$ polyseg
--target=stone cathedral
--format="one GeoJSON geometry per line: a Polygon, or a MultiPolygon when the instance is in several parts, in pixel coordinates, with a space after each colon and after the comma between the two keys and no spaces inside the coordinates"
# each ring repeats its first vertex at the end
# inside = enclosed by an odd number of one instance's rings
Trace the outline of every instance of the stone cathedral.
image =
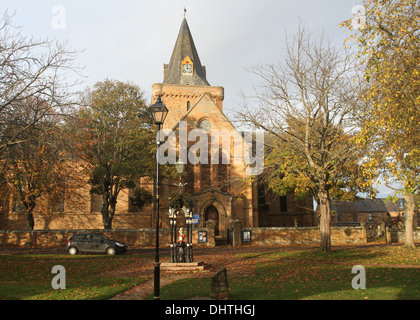
{"type": "MultiPolygon", "coordinates": [[[[315,224],[312,208],[312,199],[295,202],[293,196],[281,197],[272,193],[261,186],[253,185],[249,176],[246,172],[248,165],[233,151],[233,144],[214,154],[214,145],[210,137],[214,129],[231,134],[227,140],[242,139],[244,133],[238,131],[223,112],[224,87],[210,85],[206,77],[206,67],[202,64],[186,19],[184,18],[181,25],[169,63],[163,65],[163,81],[153,85],[152,104],[160,96],[169,111],[163,128],[174,132],[178,138],[183,129],[187,134],[196,128],[208,135],[209,152],[199,156],[208,160],[196,164],[186,161],[183,191],[191,195],[194,201],[195,228],[205,227],[205,222],[211,219],[216,222],[215,235],[220,239],[226,239],[228,231],[235,219],[241,221],[243,227],[277,227],[310,226],[315,224]]],[[[56,212],[50,212],[44,218],[42,214],[35,216],[35,229],[102,229],[101,204],[101,196],[89,193],[90,185],[82,190],[83,195],[76,206],[73,199],[64,199],[62,205],[56,207],[56,212]]],[[[113,229],[131,229],[154,228],[155,215],[153,205],[139,210],[129,202],[134,190],[125,190],[120,193],[113,223],[113,229]]],[[[27,228],[24,214],[18,212],[19,206],[10,201],[0,215],[1,229],[17,230],[27,228]]],[[[174,181],[163,179],[161,188],[160,219],[162,229],[169,227],[169,208],[168,199],[170,195],[179,192],[174,181]]],[[[153,189],[153,179],[143,179],[138,182],[141,187],[153,189]]],[[[187,140],[189,148],[196,142],[187,140]]]]}
{"type": "MultiPolygon", "coordinates": [[[[187,162],[185,179],[187,183],[184,187],[184,191],[192,195],[195,203],[194,213],[199,215],[199,226],[204,227],[207,220],[211,219],[216,221],[215,235],[224,240],[233,220],[240,220],[243,227],[313,225],[312,215],[308,209],[312,208],[311,201],[294,202],[292,196],[284,197],[275,196],[261,186],[253,186],[246,170],[248,164],[243,160],[234,159],[236,155],[231,144],[230,149],[219,152],[217,156],[219,161],[214,161],[214,150],[209,145],[208,163],[192,164],[187,162]]],[[[243,133],[237,130],[223,112],[224,87],[210,85],[206,77],[206,67],[202,64],[186,19],[184,17],[169,63],[163,66],[163,83],[153,84],[153,91],[152,104],[160,96],[169,111],[164,127],[175,132],[180,135],[179,129],[182,124],[187,130],[202,129],[210,136],[215,128],[220,132],[229,132],[231,137],[243,137],[243,133]]],[[[173,188],[164,188],[164,199],[173,188]]],[[[209,137],[208,141],[213,140],[209,137]]]]}

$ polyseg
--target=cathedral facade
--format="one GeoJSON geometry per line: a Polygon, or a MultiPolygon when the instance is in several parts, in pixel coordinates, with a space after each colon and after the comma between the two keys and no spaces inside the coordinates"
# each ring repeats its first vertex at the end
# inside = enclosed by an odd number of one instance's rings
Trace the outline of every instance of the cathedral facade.
{"type": "MultiPolygon", "coordinates": [[[[262,170],[264,154],[258,153],[256,144],[263,144],[262,140],[246,135],[249,133],[239,132],[223,112],[224,87],[210,85],[206,77],[206,68],[202,65],[186,19],[184,17],[172,54],[169,64],[164,64],[163,82],[153,85],[152,104],[160,97],[169,110],[168,115],[163,126],[169,132],[173,132],[176,140],[177,160],[181,158],[182,162],[186,163],[184,179],[186,183],[183,191],[193,196],[194,212],[199,221],[198,226],[203,227],[210,218],[216,222],[216,236],[226,239],[227,231],[234,220],[242,221],[242,227],[314,225],[311,200],[295,202],[292,196],[283,197],[277,196],[255,184],[255,176],[261,173],[256,167],[262,164],[258,169],[262,170]],[[191,163],[191,150],[199,139],[204,139],[209,147],[204,149],[206,154],[200,149],[199,163],[191,163]],[[188,136],[184,158],[180,149],[183,136],[188,136]],[[206,136],[194,134],[190,138],[190,132],[201,130],[206,136]],[[247,161],[248,152],[257,155],[252,161],[247,161]],[[240,144],[239,152],[234,148],[240,144]]],[[[163,186],[163,199],[167,199],[173,188],[163,186]]],[[[169,207],[162,203],[164,210],[169,207]]]]}
{"type": "MultiPolygon", "coordinates": [[[[183,192],[188,193],[193,198],[194,228],[205,227],[207,220],[215,220],[215,236],[225,240],[234,220],[242,221],[242,227],[278,227],[311,226],[316,223],[312,209],[312,198],[295,203],[293,196],[281,197],[273,194],[262,186],[255,185],[256,166],[254,162],[247,161],[247,146],[252,148],[253,142],[245,139],[246,134],[237,130],[223,112],[224,87],[210,85],[206,77],[206,68],[202,65],[186,19],[184,17],[169,63],[164,65],[164,74],[162,83],[154,83],[151,103],[155,103],[159,96],[169,111],[163,127],[167,135],[167,141],[174,136],[174,156],[172,160],[178,161],[180,158],[185,164],[183,192]],[[198,142],[207,147],[193,150],[198,142]]],[[[56,212],[49,206],[39,210],[40,214],[35,216],[35,229],[102,229],[101,204],[101,196],[89,193],[90,186],[86,184],[77,200],[64,198],[62,205],[56,207],[56,212]],[[42,215],[43,211],[48,211],[49,215],[42,215]]],[[[138,229],[155,227],[155,210],[153,205],[138,210],[130,201],[134,190],[124,190],[120,193],[113,223],[113,229],[138,229]]],[[[0,215],[0,230],[26,229],[24,214],[19,211],[19,206],[9,197],[8,204],[0,215]]],[[[178,191],[175,180],[162,179],[160,195],[160,227],[169,229],[169,197],[178,191]]],[[[153,178],[138,181],[139,186],[153,191],[153,178]]]]}

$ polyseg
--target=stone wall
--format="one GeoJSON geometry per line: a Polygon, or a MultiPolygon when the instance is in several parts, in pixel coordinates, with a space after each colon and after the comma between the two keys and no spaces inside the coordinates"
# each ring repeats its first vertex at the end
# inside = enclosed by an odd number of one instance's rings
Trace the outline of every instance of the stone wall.
{"type": "MultiPolygon", "coordinates": [[[[100,229],[96,230],[56,230],[16,231],[0,231],[0,247],[20,247],[43,248],[65,248],[68,239],[73,235],[77,233],[95,232],[102,233],[111,238],[119,241],[127,243],[129,247],[134,247],[151,248],[155,247],[156,230],[152,228],[148,229],[120,230],[105,231],[100,229]]],[[[160,247],[170,247],[170,229],[160,229],[159,238],[160,247]]],[[[202,246],[214,246],[214,241],[207,244],[198,244],[198,231],[208,231],[204,228],[193,229],[193,247],[202,246]]],[[[208,236],[213,233],[208,232],[208,236]]]]}
{"type": "MultiPolygon", "coordinates": [[[[397,233],[397,237],[396,242],[400,243],[404,243],[405,241],[405,231],[398,231],[397,233]]],[[[420,228],[418,228],[414,230],[413,233],[414,242],[420,243],[420,228]]]]}
{"type": "MultiPolygon", "coordinates": [[[[259,246],[295,245],[315,245],[320,243],[320,232],[318,227],[308,227],[298,228],[281,227],[277,228],[246,228],[242,229],[251,231],[251,242],[243,243],[244,244],[259,246]]],[[[367,244],[366,232],[364,228],[360,227],[331,227],[331,241],[332,245],[345,244],[367,244]]]]}
{"type": "MultiPolygon", "coordinates": [[[[124,242],[133,247],[153,248],[155,245],[155,238],[156,232],[154,228],[146,229],[120,230],[105,231],[101,229],[95,230],[46,230],[24,231],[0,231],[0,247],[16,246],[23,247],[46,248],[64,248],[68,239],[75,233],[88,232],[96,232],[103,233],[111,238],[124,242]]],[[[245,245],[258,246],[304,245],[318,245],[320,242],[320,235],[319,228],[315,227],[297,228],[242,228],[233,228],[240,229],[233,232],[251,231],[251,242],[236,241],[235,246],[245,245]]],[[[363,245],[367,243],[366,232],[364,228],[360,227],[331,227],[331,239],[332,245],[337,245],[354,244],[363,245]]],[[[197,228],[193,229],[193,246],[215,247],[214,221],[207,221],[207,228],[197,228]],[[208,240],[207,244],[198,244],[198,231],[207,231],[208,240]]],[[[160,246],[169,248],[170,242],[170,229],[160,229],[160,246]]],[[[415,242],[420,242],[420,227],[414,231],[414,238],[415,242]]],[[[404,232],[398,232],[398,243],[404,243],[404,232]]],[[[238,237],[237,233],[234,237],[238,237]]]]}

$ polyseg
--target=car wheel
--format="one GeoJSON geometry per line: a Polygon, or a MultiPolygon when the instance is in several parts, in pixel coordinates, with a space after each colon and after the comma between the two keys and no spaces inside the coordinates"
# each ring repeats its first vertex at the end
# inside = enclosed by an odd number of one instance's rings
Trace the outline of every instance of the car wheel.
{"type": "Polygon", "coordinates": [[[108,247],[106,250],[106,254],[109,255],[113,255],[117,252],[116,251],[114,247],[108,247]]]}
{"type": "Polygon", "coordinates": [[[71,247],[68,249],[68,253],[71,255],[76,255],[78,251],[76,247],[71,247]]]}

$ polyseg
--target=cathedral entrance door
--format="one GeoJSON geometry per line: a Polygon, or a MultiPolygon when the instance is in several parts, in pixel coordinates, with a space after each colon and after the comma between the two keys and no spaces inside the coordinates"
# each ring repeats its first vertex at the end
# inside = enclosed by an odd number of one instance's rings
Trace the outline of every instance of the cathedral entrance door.
{"type": "Polygon", "coordinates": [[[215,206],[211,205],[206,209],[205,214],[205,221],[212,220],[213,220],[216,222],[215,227],[215,236],[219,236],[219,213],[215,206]]]}

